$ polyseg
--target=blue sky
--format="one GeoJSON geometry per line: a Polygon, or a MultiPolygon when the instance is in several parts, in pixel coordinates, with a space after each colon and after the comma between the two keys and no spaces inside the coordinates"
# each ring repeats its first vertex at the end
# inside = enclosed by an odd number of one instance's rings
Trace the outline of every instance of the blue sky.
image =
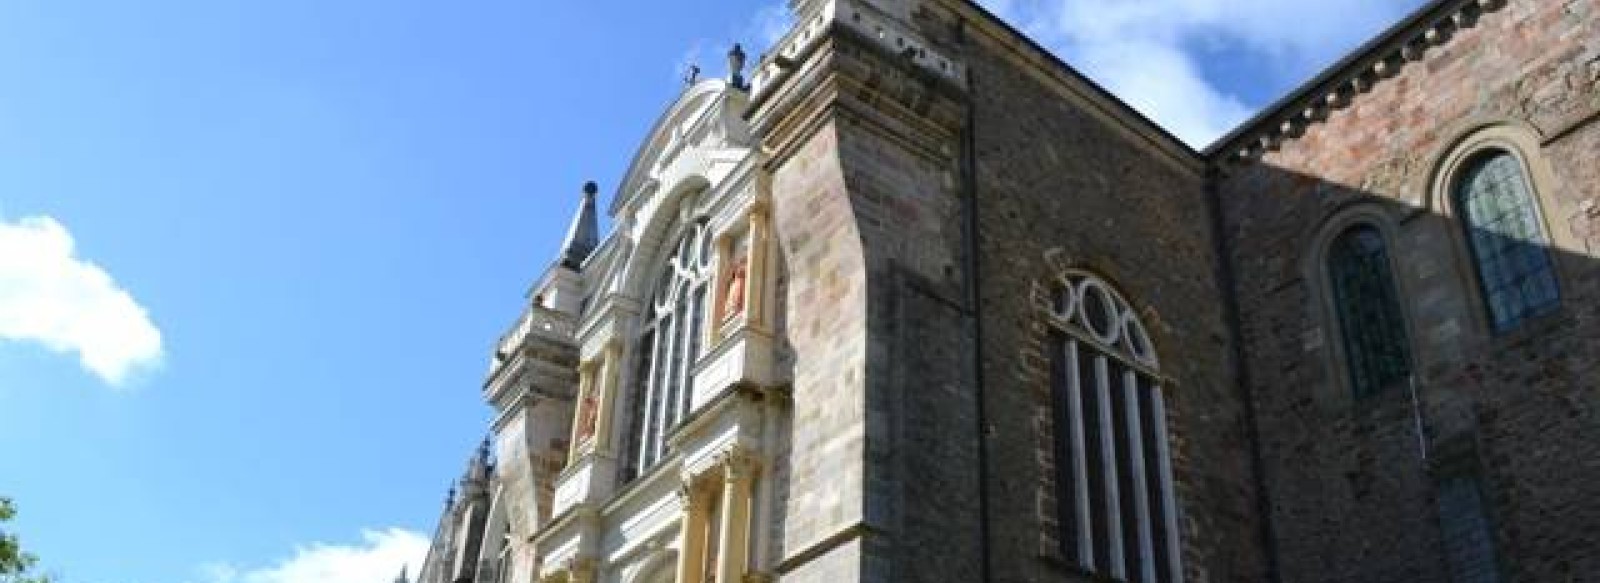
{"type": "MultiPolygon", "coordinates": [[[[253,583],[387,580],[432,528],[445,490],[482,434],[489,413],[478,394],[491,343],[518,313],[526,287],[550,260],[584,179],[613,186],[649,125],[680,88],[684,63],[721,75],[728,43],[741,39],[757,53],[784,9],[781,0],[699,0],[645,3],[374,0],[147,1],[16,0],[0,3],[0,452],[0,494],[17,499],[24,542],[69,583],[253,583]]],[[[1264,0],[998,0],[985,2],[1192,143],[1202,144],[1420,3],[1416,0],[1362,0],[1330,7],[1264,0]]]]}

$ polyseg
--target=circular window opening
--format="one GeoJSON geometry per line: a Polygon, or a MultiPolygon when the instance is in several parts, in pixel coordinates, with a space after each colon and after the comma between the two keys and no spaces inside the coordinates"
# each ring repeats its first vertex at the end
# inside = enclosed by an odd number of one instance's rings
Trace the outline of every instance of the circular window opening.
{"type": "Polygon", "coordinates": [[[1080,308],[1084,325],[1099,341],[1108,345],[1114,345],[1117,339],[1119,322],[1112,294],[1104,285],[1097,281],[1089,280],[1083,286],[1080,308]]]}

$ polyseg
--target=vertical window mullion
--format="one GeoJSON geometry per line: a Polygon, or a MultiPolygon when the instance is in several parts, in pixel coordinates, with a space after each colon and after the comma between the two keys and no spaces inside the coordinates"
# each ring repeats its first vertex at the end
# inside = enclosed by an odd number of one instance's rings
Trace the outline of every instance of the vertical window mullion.
{"type": "Polygon", "coordinates": [[[1077,550],[1079,562],[1092,570],[1094,565],[1094,557],[1088,477],[1086,460],[1079,349],[1078,342],[1069,336],[1065,346],[1068,367],[1066,381],[1070,422],[1069,432],[1073,466],[1072,477],[1074,481],[1073,500],[1061,502],[1071,504],[1076,518],[1073,525],[1077,531],[1077,550]]]}
{"type": "Polygon", "coordinates": [[[1100,470],[1104,479],[1106,495],[1104,503],[1107,523],[1110,569],[1113,577],[1125,578],[1125,564],[1117,465],[1115,438],[1117,432],[1112,408],[1107,357],[1103,353],[1095,357],[1095,378],[1099,409],[1098,413],[1102,430],[1100,434],[1100,444],[1102,453],[1100,470]]]}
{"type": "Polygon", "coordinates": [[[1151,514],[1146,494],[1149,486],[1142,457],[1144,436],[1140,416],[1140,393],[1137,374],[1130,368],[1124,371],[1123,380],[1125,422],[1128,428],[1130,465],[1133,471],[1133,491],[1128,493],[1135,501],[1138,535],[1138,582],[1151,583],[1156,582],[1155,571],[1157,563],[1153,550],[1151,527],[1151,514]]]}
{"type": "Polygon", "coordinates": [[[689,292],[690,304],[687,309],[688,319],[686,328],[684,363],[684,371],[681,394],[676,407],[676,415],[680,421],[687,416],[693,399],[694,382],[694,370],[700,348],[700,338],[702,330],[702,318],[704,311],[705,286],[701,285],[689,292]]]}
{"type": "Polygon", "coordinates": [[[665,364],[661,376],[656,379],[656,387],[653,392],[654,397],[652,403],[654,410],[652,414],[655,420],[653,431],[648,434],[652,465],[661,458],[663,437],[666,431],[665,427],[669,420],[668,415],[672,381],[677,364],[673,354],[676,349],[677,333],[679,323],[674,314],[670,311],[660,327],[665,331],[661,336],[665,338],[660,355],[665,364]]]}
{"type": "Polygon", "coordinates": [[[638,440],[637,446],[635,475],[642,473],[650,464],[649,452],[652,446],[649,438],[652,428],[653,401],[656,388],[655,380],[662,362],[660,356],[660,349],[662,338],[659,322],[647,336],[652,339],[648,347],[650,362],[649,368],[642,380],[643,391],[635,397],[641,400],[636,408],[641,418],[638,433],[634,438],[638,440]]]}

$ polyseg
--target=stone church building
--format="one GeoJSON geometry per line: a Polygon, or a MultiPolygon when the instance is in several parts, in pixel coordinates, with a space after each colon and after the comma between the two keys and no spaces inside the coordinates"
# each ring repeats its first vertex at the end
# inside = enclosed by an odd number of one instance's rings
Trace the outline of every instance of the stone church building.
{"type": "Polygon", "coordinates": [[[734,51],[728,77],[690,82],[649,131],[603,209],[596,185],[585,185],[568,234],[495,349],[481,395],[496,412],[486,443],[451,494],[417,583],[1090,582],[1600,582],[1600,96],[1600,0],[1434,0],[1201,152],[1188,147],[970,0],[792,0],[794,28],[750,66],[734,51]]]}

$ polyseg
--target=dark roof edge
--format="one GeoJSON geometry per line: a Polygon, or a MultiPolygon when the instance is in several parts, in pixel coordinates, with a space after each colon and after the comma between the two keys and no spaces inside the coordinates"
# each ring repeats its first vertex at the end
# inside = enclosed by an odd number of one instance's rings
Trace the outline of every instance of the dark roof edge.
{"type": "Polygon", "coordinates": [[[1202,150],[1203,155],[1214,162],[1219,158],[1259,156],[1261,149],[1274,147],[1284,139],[1297,137],[1304,126],[1324,119],[1334,109],[1342,108],[1374,84],[1394,75],[1405,63],[1422,59],[1427,49],[1448,43],[1453,35],[1474,24],[1477,17],[1503,7],[1506,0],[1433,0],[1356,49],[1202,150]]]}

